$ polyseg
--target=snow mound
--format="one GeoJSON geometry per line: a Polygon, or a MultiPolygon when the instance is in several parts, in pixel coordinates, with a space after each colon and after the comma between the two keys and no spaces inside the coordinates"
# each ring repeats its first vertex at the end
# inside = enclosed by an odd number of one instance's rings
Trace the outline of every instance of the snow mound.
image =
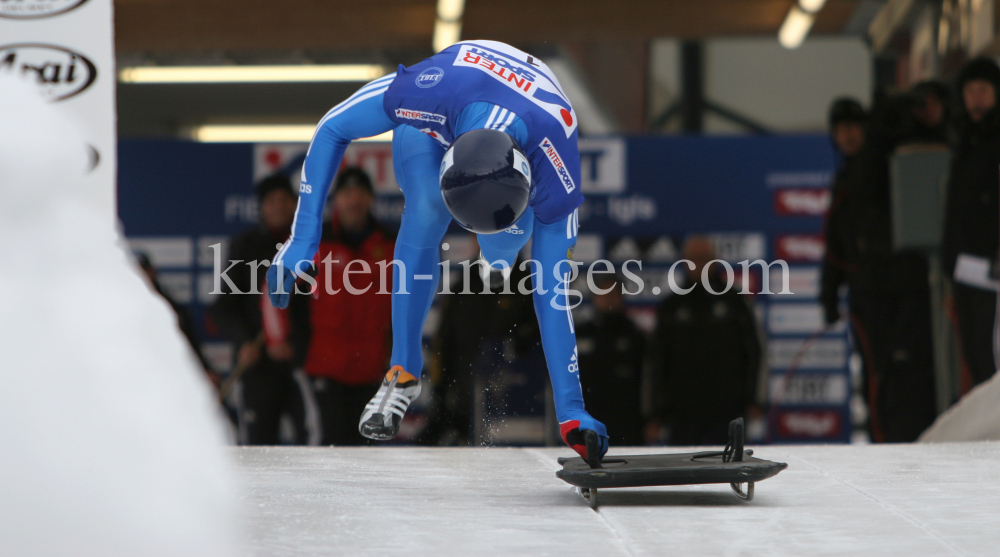
{"type": "Polygon", "coordinates": [[[231,556],[236,548],[235,488],[224,450],[224,427],[209,388],[176,327],[176,319],[166,303],[152,293],[134,267],[115,226],[82,199],[81,180],[89,165],[83,137],[57,105],[44,102],[29,84],[14,78],[0,78],[0,243],[0,365],[3,381],[0,390],[0,534],[4,555],[145,556],[231,556]]]}
{"type": "Polygon", "coordinates": [[[919,438],[919,442],[944,442],[967,441],[1000,440],[1000,373],[995,373],[992,378],[982,383],[965,395],[961,400],[940,416],[919,438]]]}

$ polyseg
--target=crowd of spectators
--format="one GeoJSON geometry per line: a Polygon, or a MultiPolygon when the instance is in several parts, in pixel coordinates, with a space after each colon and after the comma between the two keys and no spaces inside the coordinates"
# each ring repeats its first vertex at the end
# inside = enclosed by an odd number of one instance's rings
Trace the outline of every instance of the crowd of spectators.
{"type": "Polygon", "coordinates": [[[918,83],[905,94],[883,97],[867,112],[856,99],[838,99],[830,109],[830,135],[840,158],[825,229],[826,257],[823,266],[821,300],[828,325],[847,317],[863,358],[863,392],[870,409],[870,432],[874,441],[911,442],[936,419],[936,407],[932,322],[932,299],[929,280],[930,265],[938,259],[944,276],[953,284],[953,296],[946,302],[953,310],[967,388],[989,378],[996,370],[993,353],[993,331],[996,312],[996,286],[989,287],[989,276],[973,285],[957,270],[962,260],[978,260],[995,273],[1000,237],[1000,206],[998,202],[1000,167],[1000,113],[996,106],[996,95],[1000,88],[1000,69],[993,60],[977,59],[966,64],[959,73],[953,89],[936,80],[918,83]],[[890,161],[896,155],[918,145],[951,150],[952,160],[943,199],[945,210],[940,251],[894,248],[890,161]],[[848,287],[847,312],[840,312],[840,286],[848,287]]]}
{"type": "Polygon", "coordinates": [[[946,275],[956,277],[954,289],[954,306],[964,361],[973,385],[981,383],[993,375],[996,370],[993,341],[996,315],[996,287],[988,289],[968,285],[956,272],[959,260],[964,257],[988,261],[991,282],[996,282],[1000,219],[997,182],[1000,165],[1000,110],[997,106],[997,96],[1000,91],[1000,69],[992,59],[978,59],[967,64],[960,74],[957,83],[960,92],[962,109],[957,123],[953,162],[948,186],[943,244],[943,261],[946,275]]]}

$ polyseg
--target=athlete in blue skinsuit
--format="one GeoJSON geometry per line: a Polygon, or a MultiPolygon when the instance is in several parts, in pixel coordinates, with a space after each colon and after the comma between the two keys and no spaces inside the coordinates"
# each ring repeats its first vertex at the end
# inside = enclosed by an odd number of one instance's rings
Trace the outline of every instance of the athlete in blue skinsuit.
{"type": "Polygon", "coordinates": [[[554,75],[542,61],[505,44],[491,41],[460,42],[415,65],[369,83],[325,115],[317,127],[302,170],[299,204],[291,236],[278,252],[268,272],[269,295],[274,306],[285,307],[296,279],[307,273],[319,245],[323,207],[335,173],[350,141],[393,130],[393,160],[396,178],[406,199],[394,256],[401,264],[394,266],[392,307],[393,352],[385,381],[362,415],[359,429],[367,438],[388,439],[395,435],[407,407],[419,393],[422,361],[421,331],[440,277],[440,244],[452,218],[477,234],[483,258],[497,267],[510,266],[530,236],[533,240],[531,256],[542,268],[531,270],[534,302],[563,439],[587,460],[602,458],[608,448],[606,428],[585,411],[579,379],[575,333],[567,292],[571,256],[578,230],[577,209],[581,201],[576,115],[554,75]]]}

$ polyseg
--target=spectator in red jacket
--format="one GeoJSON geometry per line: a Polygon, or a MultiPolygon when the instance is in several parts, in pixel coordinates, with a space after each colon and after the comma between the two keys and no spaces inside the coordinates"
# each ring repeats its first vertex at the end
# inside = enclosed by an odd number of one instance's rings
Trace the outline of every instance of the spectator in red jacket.
{"type": "MultiPolygon", "coordinates": [[[[368,442],[358,434],[357,418],[379,387],[388,365],[391,337],[391,295],[393,266],[387,267],[385,289],[382,288],[380,263],[393,260],[394,236],[378,224],[372,216],[373,190],[370,178],[361,169],[349,168],[337,174],[330,220],[325,224],[316,258],[316,292],[311,296],[292,296],[293,302],[288,308],[291,342],[311,385],[313,400],[306,400],[307,430],[311,430],[310,440],[319,440],[326,445],[360,445],[368,442]],[[353,261],[365,261],[371,270],[369,274],[359,273],[364,265],[355,262],[351,268],[350,285],[345,284],[345,267],[353,261]]],[[[304,290],[308,285],[302,284],[298,287],[304,290]]]]}

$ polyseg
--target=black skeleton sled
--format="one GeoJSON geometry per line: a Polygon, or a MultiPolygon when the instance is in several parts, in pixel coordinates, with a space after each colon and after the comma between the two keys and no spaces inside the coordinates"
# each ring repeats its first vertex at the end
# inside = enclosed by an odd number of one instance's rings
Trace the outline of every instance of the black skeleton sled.
{"type": "MultiPolygon", "coordinates": [[[[580,457],[557,459],[563,468],[556,472],[557,477],[577,487],[580,493],[592,508],[597,508],[598,502],[597,494],[599,489],[611,488],[729,483],[738,498],[747,501],[753,500],[755,483],[774,476],[787,467],[786,463],[768,461],[752,457],[753,451],[744,447],[744,420],[739,418],[729,424],[729,442],[723,451],[670,454],[606,456],[602,462],[594,458],[588,461],[580,457]]],[[[596,432],[586,431],[587,454],[596,455],[599,441],[596,432]]]]}

